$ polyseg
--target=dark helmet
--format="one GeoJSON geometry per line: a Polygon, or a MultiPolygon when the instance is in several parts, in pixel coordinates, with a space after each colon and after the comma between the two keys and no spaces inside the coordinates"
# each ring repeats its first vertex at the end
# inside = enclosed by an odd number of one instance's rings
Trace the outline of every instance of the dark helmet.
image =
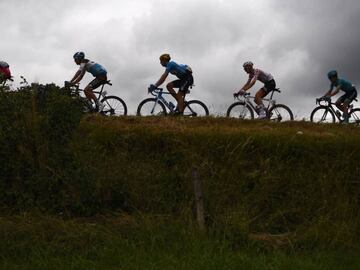
{"type": "Polygon", "coordinates": [[[338,75],[337,71],[335,70],[333,70],[329,72],[328,73],[327,75],[329,79],[333,77],[337,77],[338,75]]]}
{"type": "Polygon", "coordinates": [[[170,55],[165,53],[166,54],[163,54],[158,58],[162,61],[169,62],[171,59],[170,55]]]}
{"type": "Polygon", "coordinates": [[[86,57],[85,56],[84,52],[76,52],[73,57],[75,60],[82,60],[86,57]]]}
{"type": "Polygon", "coordinates": [[[253,67],[254,64],[252,63],[254,62],[248,61],[243,64],[243,68],[252,67],[253,67]]]}

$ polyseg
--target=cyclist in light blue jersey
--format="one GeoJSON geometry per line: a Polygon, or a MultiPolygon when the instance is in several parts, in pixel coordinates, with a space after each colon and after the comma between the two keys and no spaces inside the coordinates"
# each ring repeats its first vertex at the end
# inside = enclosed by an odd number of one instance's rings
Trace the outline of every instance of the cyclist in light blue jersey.
{"type": "Polygon", "coordinates": [[[191,68],[189,66],[185,65],[178,64],[171,60],[170,54],[162,54],[159,59],[162,66],[166,68],[165,72],[163,74],[158,81],[154,84],[150,85],[149,90],[153,90],[160,86],[165,81],[169,74],[175,75],[178,79],[167,84],[167,88],[170,93],[176,100],[178,104],[178,113],[183,115],[184,109],[184,101],[185,97],[188,92],[190,87],[192,86],[194,81],[191,68]],[[180,88],[177,94],[174,89],[174,88],[180,88]]]}
{"type": "Polygon", "coordinates": [[[331,82],[330,89],[325,95],[324,98],[329,98],[336,95],[341,89],[342,91],[346,93],[340,97],[335,103],[338,108],[343,112],[343,116],[344,120],[345,123],[349,121],[349,117],[348,110],[351,103],[351,102],[355,100],[357,96],[357,91],[354,85],[350,82],[344,79],[338,77],[338,75],[337,71],[333,70],[328,73],[328,77],[331,82]]]}
{"type": "Polygon", "coordinates": [[[103,109],[104,105],[97,99],[93,92],[93,90],[106,83],[107,81],[107,71],[99,64],[89,60],[85,58],[85,54],[82,52],[76,52],[73,57],[76,64],[80,66],[79,70],[76,73],[70,82],[70,84],[76,84],[80,82],[84,76],[86,72],[90,73],[96,78],[92,81],[85,87],[84,92],[88,100],[93,100],[97,107],[100,112],[103,109]]]}

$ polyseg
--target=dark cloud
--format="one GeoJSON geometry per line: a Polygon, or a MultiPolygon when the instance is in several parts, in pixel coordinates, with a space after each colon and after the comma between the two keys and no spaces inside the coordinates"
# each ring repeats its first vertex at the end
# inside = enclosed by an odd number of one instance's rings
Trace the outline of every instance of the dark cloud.
{"type": "MultiPolygon", "coordinates": [[[[328,85],[325,73],[330,69],[336,68],[345,77],[360,85],[358,72],[360,60],[357,51],[360,44],[357,26],[359,25],[360,3],[356,0],[341,1],[335,0],[300,1],[258,0],[251,1],[221,0],[152,0],[122,1],[108,0],[100,5],[94,0],[56,1],[34,0],[0,1],[0,8],[4,15],[0,19],[1,25],[6,25],[1,34],[2,38],[0,45],[1,58],[10,62],[16,76],[24,75],[31,80],[60,83],[72,76],[76,68],[72,60],[72,54],[78,50],[84,50],[91,59],[98,61],[106,67],[114,83],[112,91],[126,99],[133,114],[140,99],[146,97],[146,86],[156,81],[163,71],[158,61],[158,56],[164,52],[169,52],[177,62],[190,64],[194,71],[196,86],[192,94],[194,98],[201,98],[218,114],[224,113],[227,107],[232,101],[232,92],[242,86],[246,79],[246,75],[242,69],[242,63],[250,59],[259,67],[274,74],[279,86],[285,91],[278,99],[291,105],[298,116],[308,116],[314,104],[314,98],[324,93],[328,85]]],[[[91,76],[84,79],[89,81],[91,76]]]]}

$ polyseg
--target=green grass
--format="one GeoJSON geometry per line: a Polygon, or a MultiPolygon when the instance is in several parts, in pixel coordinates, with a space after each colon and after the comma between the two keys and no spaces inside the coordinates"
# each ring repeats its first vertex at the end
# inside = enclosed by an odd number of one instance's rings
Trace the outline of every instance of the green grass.
{"type": "Polygon", "coordinates": [[[254,248],[233,249],[228,241],[209,236],[200,235],[194,228],[184,226],[178,223],[164,222],[164,218],[158,218],[155,226],[151,218],[139,217],[135,218],[125,215],[92,218],[92,219],[65,220],[58,218],[29,215],[19,216],[0,219],[1,254],[0,263],[0,269],[138,269],[303,269],[360,269],[360,260],[356,253],[328,251],[304,252],[266,251],[254,248]]]}
{"type": "Polygon", "coordinates": [[[17,92],[0,91],[0,252],[1,264],[4,269],[241,269],[356,269],[360,262],[356,255],[360,249],[360,143],[360,128],[337,125],[316,125],[304,122],[275,123],[217,118],[159,118],[83,116],[77,101],[65,95],[51,84],[42,96],[29,87],[17,92]],[[206,232],[201,234],[197,231],[193,182],[195,173],[203,184],[206,232]]]}

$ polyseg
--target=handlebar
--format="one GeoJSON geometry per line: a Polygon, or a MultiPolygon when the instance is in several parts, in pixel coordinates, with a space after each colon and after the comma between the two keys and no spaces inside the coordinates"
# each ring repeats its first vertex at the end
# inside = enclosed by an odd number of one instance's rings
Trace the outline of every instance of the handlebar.
{"type": "Polygon", "coordinates": [[[319,105],[321,105],[321,102],[324,102],[331,103],[331,98],[329,97],[320,97],[322,98],[317,98],[316,100],[316,104],[319,105]]]}
{"type": "MultiPolygon", "coordinates": [[[[159,87],[152,89],[150,86],[148,89],[148,93],[154,96],[156,96],[160,93],[163,93],[163,88],[157,88],[159,87]]],[[[166,93],[164,94],[168,94],[170,93],[166,93]]]]}
{"type": "Polygon", "coordinates": [[[242,95],[238,94],[233,94],[235,100],[236,99],[241,99],[239,98],[240,96],[246,98],[251,96],[251,94],[250,93],[246,93],[242,95]]]}

